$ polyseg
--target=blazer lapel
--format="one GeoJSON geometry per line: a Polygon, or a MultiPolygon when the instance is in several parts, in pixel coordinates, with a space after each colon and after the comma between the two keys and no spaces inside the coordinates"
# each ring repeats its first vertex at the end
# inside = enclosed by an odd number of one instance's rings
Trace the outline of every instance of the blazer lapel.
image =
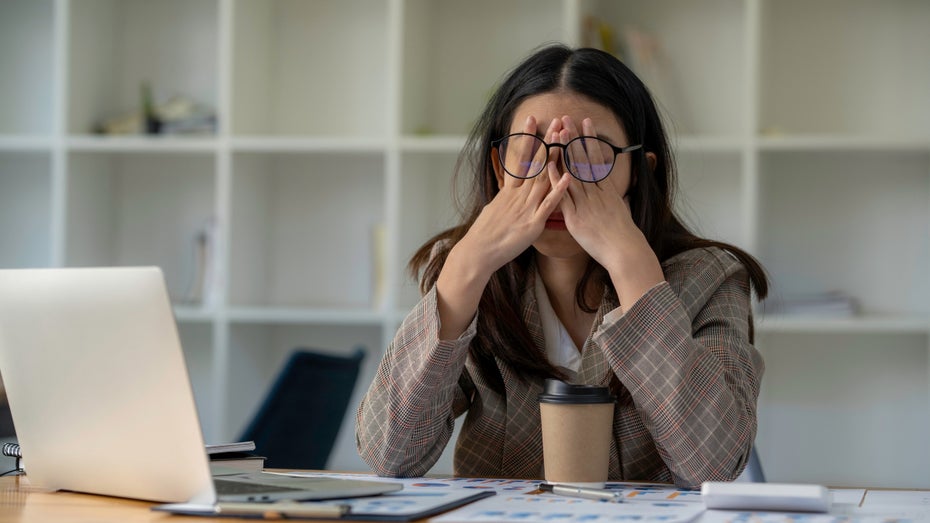
{"type": "MultiPolygon", "coordinates": [[[[507,395],[504,449],[502,462],[504,475],[508,477],[541,478],[543,473],[542,464],[542,440],[538,401],[538,396],[542,391],[542,384],[535,381],[526,384],[509,367],[497,362],[504,381],[507,395]]],[[[544,336],[534,290],[535,272],[530,272],[522,297],[524,321],[540,357],[545,358],[544,336]]]]}

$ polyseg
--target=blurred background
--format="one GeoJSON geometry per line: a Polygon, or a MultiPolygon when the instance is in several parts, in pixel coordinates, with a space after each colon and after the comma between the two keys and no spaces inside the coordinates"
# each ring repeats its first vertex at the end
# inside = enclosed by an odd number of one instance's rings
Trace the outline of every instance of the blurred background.
{"type": "MultiPolygon", "coordinates": [[[[919,0],[613,0],[0,0],[0,268],[158,264],[166,274],[207,442],[234,440],[250,420],[289,353],[298,346],[346,356],[362,346],[366,355],[327,467],[337,470],[368,470],[354,450],[354,410],[398,324],[419,296],[404,267],[415,247],[455,220],[451,189],[453,164],[469,130],[501,76],[538,45],[554,41],[599,47],[622,58],[644,79],[660,103],[676,150],[682,190],[675,205],[698,232],[742,246],[760,258],[774,279],[773,297],[757,307],[757,343],[767,360],[756,445],[769,481],[930,488],[930,131],[930,2],[919,0]]],[[[451,473],[451,445],[434,471],[451,473]]]]}

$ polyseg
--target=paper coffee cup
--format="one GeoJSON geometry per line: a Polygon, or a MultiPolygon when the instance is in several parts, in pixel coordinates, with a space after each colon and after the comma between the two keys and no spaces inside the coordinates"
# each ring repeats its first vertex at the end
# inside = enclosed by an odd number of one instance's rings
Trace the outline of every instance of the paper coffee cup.
{"type": "Polygon", "coordinates": [[[544,392],[539,395],[544,457],[544,474],[546,482],[602,487],[608,479],[609,453],[612,431],[615,398],[606,387],[567,384],[558,380],[546,380],[544,392]]]}

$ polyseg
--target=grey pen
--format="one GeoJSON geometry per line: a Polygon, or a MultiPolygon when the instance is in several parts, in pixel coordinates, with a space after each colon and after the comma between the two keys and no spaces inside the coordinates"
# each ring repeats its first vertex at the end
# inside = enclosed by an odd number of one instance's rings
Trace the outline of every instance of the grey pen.
{"type": "Polygon", "coordinates": [[[547,483],[539,483],[539,489],[546,492],[551,492],[558,495],[594,500],[618,503],[624,502],[621,492],[606,489],[563,484],[547,483]]]}

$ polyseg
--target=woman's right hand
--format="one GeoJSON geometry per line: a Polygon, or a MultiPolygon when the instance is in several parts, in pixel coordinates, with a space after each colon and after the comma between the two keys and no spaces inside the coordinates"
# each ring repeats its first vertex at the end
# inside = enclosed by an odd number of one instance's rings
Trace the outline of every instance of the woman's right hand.
{"type": "MultiPolygon", "coordinates": [[[[543,232],[547,218],[557,208],[563,195],[568,189],[569,175],[564,174],[553,188],[546,170],[532,178],[517,178],[504,172],[500,165],[495,161],[500,183],[498,194],[484,208],[457,247],[470,251],[472,262],[483,268],[488,277],[501,267],[512,260],[532,244],[543,232]]],[[[518,156],[514,164],[529,164],[535,151],[515,151],[511,149],[507,154],[518,156]]],[[[547,141],[557,135],[561,127],[561,121],[554,118],[544,136],[547,141]]],[[[531,115],[525,122],[522,132],[536,135],[536,121],[531,115]]]]}
{"type": "MultiPolygon", "coordinates": [[[[521,179],[508,175],[495,160],[500,189],[498,193],[484,208],[463,238],[451,249],[437,281],[437,290],[441,323],[440,339],[455,339],[465,330],[477,310],[480,298],[492,274],[528,248],[542,233],[549,215],[556,210],[569,185],[570,175],[564,172],[554,186],[545,171],[533,178],[521,179]]],[[[544,135],[547,140],[553,140],[561,128],[561,120],[554,119],[544,135]]],[[[536,135],[536,121],[532,116],[527,118],[522,132],[536,135]]],[[[525,160],[529,162],[532,151],[513,152],[526,156],[525,160]]]]}

